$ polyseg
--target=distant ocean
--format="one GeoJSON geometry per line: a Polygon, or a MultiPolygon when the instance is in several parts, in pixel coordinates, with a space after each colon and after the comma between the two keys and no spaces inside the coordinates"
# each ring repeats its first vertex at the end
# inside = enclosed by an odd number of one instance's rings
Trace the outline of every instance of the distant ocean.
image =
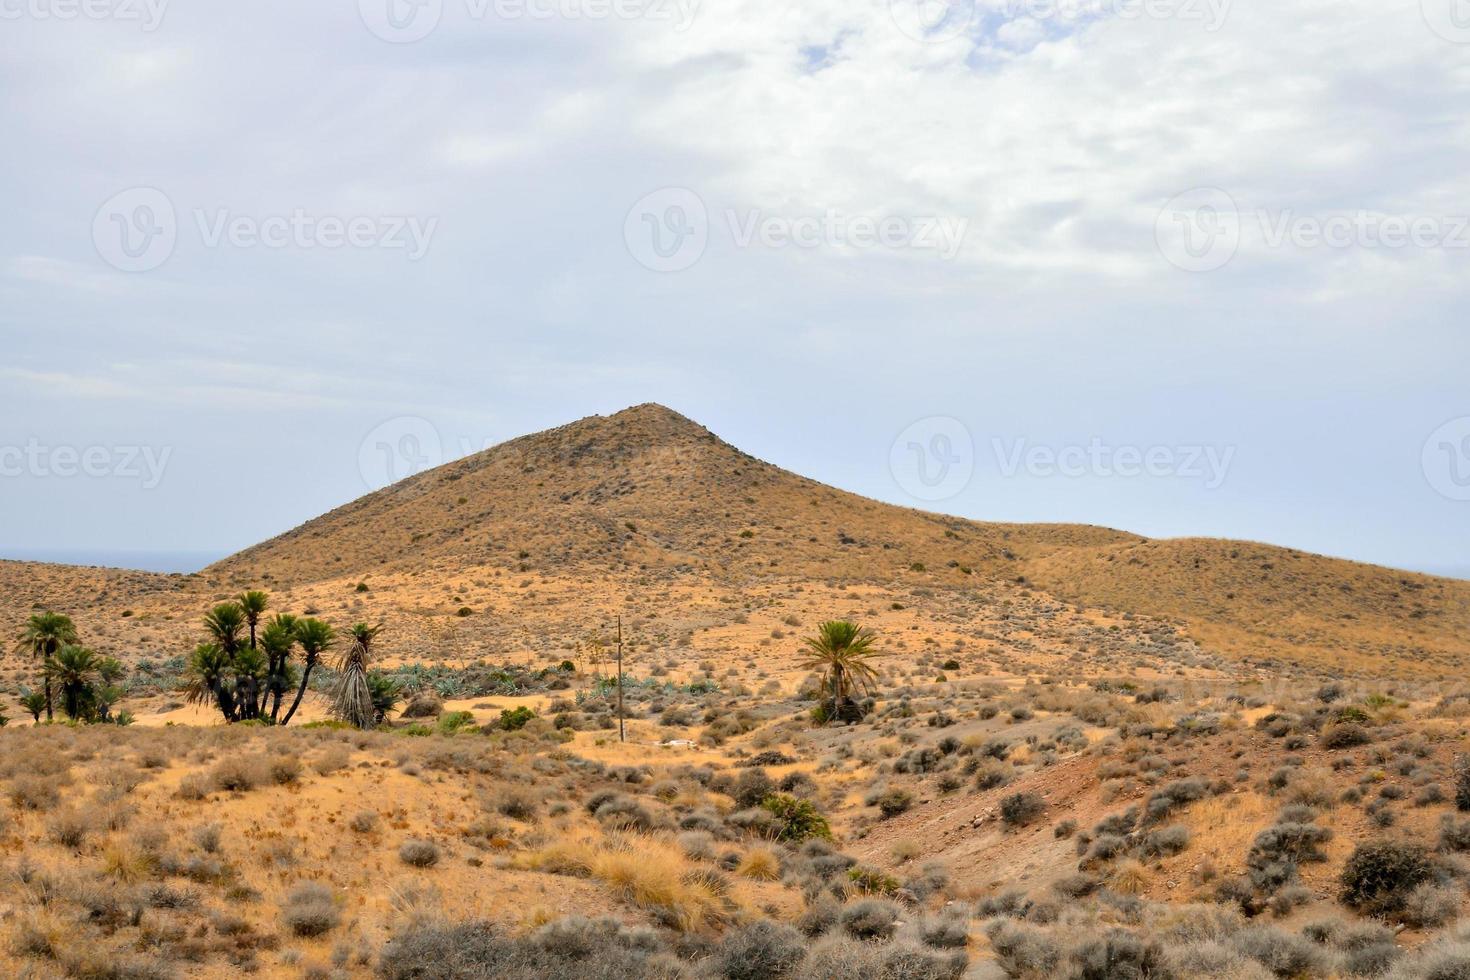
{"type": "Polygon", "coordinates": [[[223,551],[84,550],[8,548],[0,547],[0,559],[41,562],[85,566],[98,566],[164,573],[189,573],[196,572],[228,555],[223,551]]]}

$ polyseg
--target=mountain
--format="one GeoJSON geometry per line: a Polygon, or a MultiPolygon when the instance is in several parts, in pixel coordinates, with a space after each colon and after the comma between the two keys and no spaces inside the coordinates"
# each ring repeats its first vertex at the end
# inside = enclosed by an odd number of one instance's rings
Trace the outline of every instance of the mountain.
{"type": "MultiPolygon", "coordinates": [[[[774,637],[732,627],[768,610],[765,634],[782,633],[780,611],[803,622],[848,614],[903,632],[945,629],[975,638],[1028,635],[1011,643],[1027,651],[1065,608],[1080,610],[1114,630],[1168,626],[1213,655],[1252,663],[1267,674],[1279,664],[1310,663],[1351,674],[1456,677],[1470,657],[1470,583],[1364,565],[1262,544],[1198,539],[1160,540],[1093,526],[985,523],[890,505],[826,486],[757,459],[668,408],[647,404],[516,439],[403,480],[188,576],[82,574],[0,562],[0,586],[27,605],[0,610],[15,623],[30,605],[52,605],[106,620],[105,637],[122,649],[187,642],[205,605],[251,586],[270,589],[283,607],[314,609],[338,619],[386,619],[385,650],[393,655],[447,657],[555,654],[619,611],[642,623],[642,641],[650,647],[718,639],[722,655],[774,637]]],[[[1096,648],[1095,636],[1056,636],[1057,651],[1096,648]]]]}

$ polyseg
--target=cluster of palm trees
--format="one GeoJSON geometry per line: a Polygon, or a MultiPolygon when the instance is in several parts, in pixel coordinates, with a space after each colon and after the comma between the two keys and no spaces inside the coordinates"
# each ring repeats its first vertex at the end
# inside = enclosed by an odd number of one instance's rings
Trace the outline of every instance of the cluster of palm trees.
{"type": "Polygon", "coordinates": [[[42,688],[39,692],[22,689],[19,703],[37,724],[43,713],[48,722],[53,721],[58,697],[61,709],[73,722],[130,724],[131,716],[126,712],[113,713],[124,692],[117,685],[123,674],[123,666],[116,659],[101,656],[81,645],[75,623],[66,615],[48,611],[31,615],[21,633],[17,649],[33,658],[40,673],[42,688]]]}
{"type": "MultiPolygon", "coordinates": [[[[218,708],[226,722],[248,721],[276,725],[288,725],[302,703],[313,672],[338,641],[336,629],[320,619],[280,612],[264,622],[270,603],[267,593],[250,589],[231,601],[215,605],[203,619],[208,640],[198,646],[188,660],[185,691],[187,702],[218,708]],[[294,696],[283,718],[281,714],[284,699],[294,688],[294,696]]],[[[371,645],[382,627],[358,623],[347,632],[350,644],[337,665],[341,676],[330,699],[332,715],[362,729],[376,726],[401,703],[401,690],[390,678],[370,671],[371,645]]]]}

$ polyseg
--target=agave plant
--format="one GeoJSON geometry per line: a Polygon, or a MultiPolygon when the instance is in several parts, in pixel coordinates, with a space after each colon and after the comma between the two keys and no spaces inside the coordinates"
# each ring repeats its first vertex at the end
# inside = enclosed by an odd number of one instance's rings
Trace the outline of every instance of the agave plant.
{"type": "Polygon", "coordinates": [[[340,678],[332,697],[332,712],[335,717],[359,728],[368,728],[376,724],[379,716],[375,706],[368,674],[372,643],[381,630],[381,625],[371,626],[359,622],[350,629],[352,644],[339,663],[340,678]]]}

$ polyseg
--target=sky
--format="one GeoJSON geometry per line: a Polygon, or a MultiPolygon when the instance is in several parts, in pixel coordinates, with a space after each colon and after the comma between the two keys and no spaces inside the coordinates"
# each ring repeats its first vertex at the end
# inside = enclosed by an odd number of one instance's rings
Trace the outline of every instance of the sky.
{"type": "Polygon", "coordinates": [[[1157,536],[1243,537],[1403,568],[1470,572],[1470,0],[760,0],[0,0],[0,555],[232,551],[288,529],[400,476],[531,431],[653,400],[677,409],[753,455],[870,497],[985,520],[1091,522],[1157,536]]]}

